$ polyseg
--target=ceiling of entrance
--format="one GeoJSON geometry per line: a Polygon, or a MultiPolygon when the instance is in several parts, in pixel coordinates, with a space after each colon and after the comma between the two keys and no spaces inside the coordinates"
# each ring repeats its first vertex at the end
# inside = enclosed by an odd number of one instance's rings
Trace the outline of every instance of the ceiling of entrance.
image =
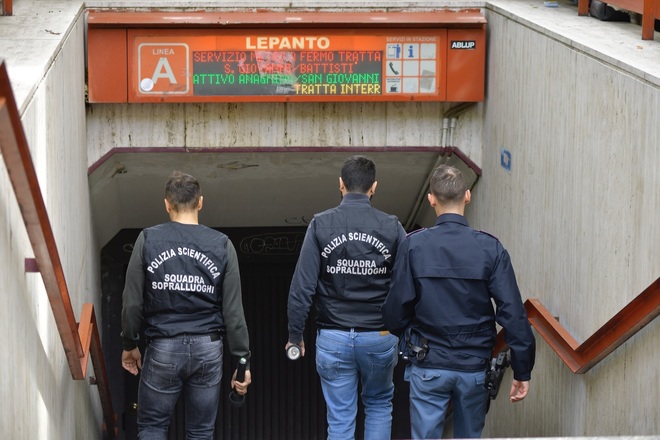
{"type": "Polygon", "coordinates": [[[168,220],[163,204],[165,180],[174,169],[195,175],[200,182],[205,203],[200,214],[200,222],[210,227],[256,227],[305,226],[315,213],[337,205],[340,200],[338,177],[344,160],[352,154],[365,154],[376,162],[378,187],[372,201],[376,208],[397,215],[404,226],[417,224],[425,226],[434,221],[434,216],[427,206],[425,194],[427,178],[436,164],[448,162],[468,171],[468,176],[476,180],[476,175],[451,149],[443,148],[373,149],[369,150],[345,149],[287,149],[255,150],[241,149],[192,152],[154,150],[154,152],[119,150],[92,168],[89,176],[94,222],[101,246],[122,229],[148,227],[168,220]]]}

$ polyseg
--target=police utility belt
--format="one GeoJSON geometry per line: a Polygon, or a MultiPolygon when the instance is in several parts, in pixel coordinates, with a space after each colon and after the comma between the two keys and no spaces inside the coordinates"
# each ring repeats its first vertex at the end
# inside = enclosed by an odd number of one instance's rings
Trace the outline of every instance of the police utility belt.
{"type": "MultiPolygon", "coordinates": [[[[413,335],[413,330],[407,327],[399,342],[399,353],[405,361],[411,361],[411,358],[415,358],[418,362],[422,362],[427,356],[429,349],[429,340],[416,333],[413,335]]],[[[505,370],[511,364],[507,352],[500,352],[497,356],[493,357],[487,367],[486,374],[485,388],[488,390],[489,397],[494,400],[497,397],[505,370]]]]}

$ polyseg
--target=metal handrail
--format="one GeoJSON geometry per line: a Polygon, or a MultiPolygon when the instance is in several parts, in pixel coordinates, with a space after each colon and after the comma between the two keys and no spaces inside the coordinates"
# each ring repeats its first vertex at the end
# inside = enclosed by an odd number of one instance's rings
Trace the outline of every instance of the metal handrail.
{"type": "Polygon", "coordinates": [[[13,9],[12,0],[2,0],[2,6],[1,15],[5,16],[9,16],[13,15],[13,9]]]}
{"type": "Polygon", "coordinates": [[[104,428],[112,439],[117,436],[115,424],[116,419],[113,409],[93,304],[84,303],[80,322],[76,323],[61,262],[32,159],[9,80],[6,66],[3,61],[0,65],[0,148],[20,209],[35,256],[38,269],[41,274],[65,352],[73,380],[85,380],[88,361],[88,357],[91,356],[96,377],[93,381],[97,384],[105,421],[104,428]]]}
{"type": "MultiPolygon", "coordinates": [[[[538,299],[530,299],[525,302],[529,322],[571,370],[574,374],[584,374],[615,350],[627,340],[660,315],[660,278],[658,278],[590,337],[580,345],[538,299]]],[[[507,346],[504,340],[504,330],[501,330],[498,334],[493,354],[506,350],[507,346]]]]}

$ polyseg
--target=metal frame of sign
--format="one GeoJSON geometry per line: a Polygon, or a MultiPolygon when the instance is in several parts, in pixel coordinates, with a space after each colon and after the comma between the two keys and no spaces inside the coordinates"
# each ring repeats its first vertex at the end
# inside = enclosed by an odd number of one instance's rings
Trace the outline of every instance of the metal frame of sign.
{"type": "Polygon", "coordinates": [[[361,101],[482,101],[485,77],[485,19],[476,11],[461,13],[442,11],[424,15],[417,13],[353,13],[342,18],[338,13],[243,13],[225,15],[224,25],[218,25],[224,18],[207,14],[179,17],[163,13],[151,14],[90,13],[88,17],[88,48],[90,102],[292,102],[361,101]],[[125,50],[116,42],[120,37],[126,40],[125,50]]]}

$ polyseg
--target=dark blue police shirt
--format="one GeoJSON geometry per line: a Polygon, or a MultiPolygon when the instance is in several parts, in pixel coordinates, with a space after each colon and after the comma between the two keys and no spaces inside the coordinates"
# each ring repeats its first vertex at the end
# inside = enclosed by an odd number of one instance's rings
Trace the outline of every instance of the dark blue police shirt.
{"type": "Polygon", "coordinates": [[[515,380],[530,380],[535,358],[535,341],[520,294],[508,252],[496,238],[486,233],[472,229],[461,214],[444,214],[439,216],[434,227],[410,234],[402,243],[398,251],[388,296],[382,308],[385,325],[393,333],[401,335],[408,326],[417,334],[429,340],[430,351],[423,361],[412,360],[421,367],[474,371],[486,367],[494,345],[496,334],[495,321],[506,330],[505,339],[511,350],[511,362],[515,380]]]}

